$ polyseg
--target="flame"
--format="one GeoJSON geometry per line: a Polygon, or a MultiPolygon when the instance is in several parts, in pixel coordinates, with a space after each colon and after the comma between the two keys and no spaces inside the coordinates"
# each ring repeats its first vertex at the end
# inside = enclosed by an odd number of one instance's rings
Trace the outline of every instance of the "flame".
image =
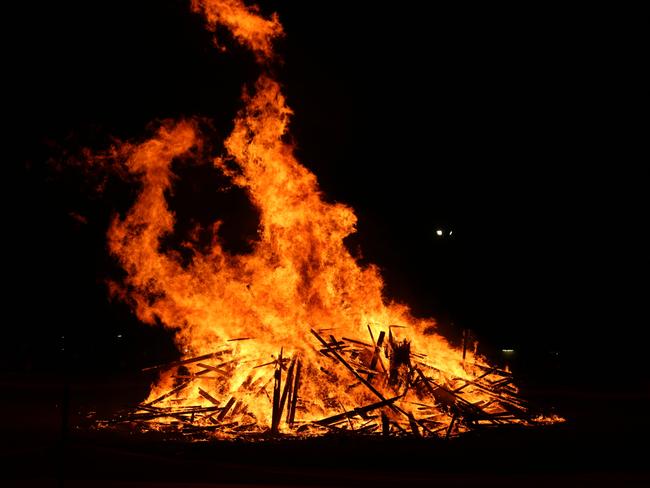
{"type": "Polygon", "coordinates": [[[277,15],[273,14],[270,20],[264,18],[258,14],[258,8],[254,6],[246,7],[241,0],[191,0],[191,6],[193,11],[204,15],[209,29],[215,31],[218,24],[226,27],[239,42],[253,51],[258,60],[267,60],[273,57],[273,50],[272,43],[275,38],[280,37],[283,33],[282,27],[279,22],[277,15]]]}
{"type": "MultiPolygon", "coordinates": [[[[368,365],[375,342],[379,329],[388,330],[393,345],[400,344],[401,335],[408,338],[413,357],[432,373],[446,371],[447,382],[474,378],[476,372],[463,360],[461,352],[435,332],[435,319],[414,319],[407,306],[387,300],[383,293],[383,282],[377,266],[359,266],[342,240],[355,231],[356,217],[350,206],[324,201],[315,176],[296,159],[292,145],[284,141],[291,113],[278,83],[270,75],[266,63],[275,57],[271,42],[283,33],[276,15],[266,20],[255,7],[246,7],[241,0],[192,0],[192,10],[204,15],[208,28],[226,27],[237,41],[254,52],[262,71],[251,94],[243,94],[243,106],[225,143],[226,154],[213,160],[215,166],[246,192],[259,214],[259,235],[250,254],[229,254],[216,238],[207,252],[192,247],[192,258],[188,265],[172,252],[161,252],[160,240],[174,231],[175,217],[165,198],[175,179],[171,166],[176,158],[191,158],[193,149],[201,146],[201,135],[192,119],[164,124],[152,139],[140,144],[126,144],[116,151],[125,168],[142,183],[135,203],[124,218],[115,217],[108,233],[109,249],[127,273],[117,292],[132,304],[139,319],[150,324],[158,322],[176,330],[176,342],[186,357],[216,353],[210,365],[206,359],[194,371],[173,368],[161,374],[147,400],[147,404],[209,406],[235,399],[233,410],[258,425],[269,426],[273,423],[274,407],[268,386],[273,379],[273,364],[281,376],[292,358],[291,374],[298,377],[298,368],[302,367],[298,419],[312,420],[376,401],[378,395],[338,364],[333,364],[309,330],[333,329],[338,337],[359,338],[370,346],[359,350],[357,361],[368,365]],[[181,394],[159,397],[179,384],[179,378],[194,380],[181,394]],[[396,323],[405,328],[387,328],[396,323]]],[[[389,384],[376,384],[374,388],[383,397],[396,396],[389,384]]],[[[488,395],[477,390],[469,395],[476,402],[490,400],[488,395]]],[[[406,414],[404,402],[400,413],[388,412],[392,416],[406,414]]]]}

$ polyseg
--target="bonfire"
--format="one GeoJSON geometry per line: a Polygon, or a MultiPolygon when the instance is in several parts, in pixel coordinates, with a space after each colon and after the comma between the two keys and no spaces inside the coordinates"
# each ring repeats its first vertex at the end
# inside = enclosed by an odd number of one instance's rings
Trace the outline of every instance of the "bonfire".
{"type": "Polygon", "coordinates": [[[384,284],[377,266],[360,266],[344,244],[344,238],[355,232],[356,216],[349,206],[324,200],[315,176],[297,160],[286,137],[291,111],[273,74],[278,59],[273,41],[285,33],[276,15],[264,17],[258,8],[245,5],[241,0],[191,0],[192,11],[203,16],[208,30],[227,29],[234,40],[252,51],[261,73],[255,83],[243,89],[242,106],[234,121],[233,131],[223,142],[224,151],[210,162],[246,193],[259,214],[258,236],[249,253],[237,254],[225,251],[219,238],[219,222],[213,223],[213,242],[207,251],[188,241],[184,245],[191,259],[161,249],[161,240],[174,231],[175,217],[165,198],[174,182],[173,161],[190,164],[204,141],[198,122],[190,118],[162,124],[153,138],[142,142],[120,144],[97,158],[107,159],[139,182],[140,190],[133,206],[124,217],[115,216],[108,232],[108,248],[126,272],[123,282],[111,284],[111,293],[130,304],[140,321],[172,328],[183,358],[173,363],[149,368],[158,376],[145,400],[101,425],[138,425],[141,429],[177,431],[189,436],[241,437],[251,435],[311,436],[334,432],[391,436],[400,435],[450,437],[466,431],[512,423],[531,425],[558,420],[534,414],[518,394],[511,373],[493,366],[466,347],[454,347],[437,332],[435,319],[414,318],[407,305],[389,300],[383,293],[384,284]]]}

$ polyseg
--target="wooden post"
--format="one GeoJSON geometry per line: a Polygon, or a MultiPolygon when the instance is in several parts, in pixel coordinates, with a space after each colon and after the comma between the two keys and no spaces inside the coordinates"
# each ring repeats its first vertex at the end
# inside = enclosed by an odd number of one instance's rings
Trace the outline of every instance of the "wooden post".
{"type": "Polygon", "coordinates": [[[276,365],[274,376],[273,405],[271,429],[271,432],[275,434],[278,432],[278,428],[280,417],[281,378],[283,361],[282,360],[282,348],[276,365]]]}
{"type": "MultiPolygon", "coordinates": [[[[371,360],[370,367],[371,370],[375,370],[378,362],[381,351],[381,347],[385,336],[385,332],[381,331],[378,337],[377,343],[371,360]]],[[[369,373],[367,378],[370,382],[374,376],[374,374],[369,373]]]]}
{"type": "Polygon", "coordinates": [[[388,418],[386,414],[382,412],[381,416],[382,426],[382,435],[387,437],[390,433],[390,423],[388,418]]]}
{"type": "Polygon", "coordinates": [[[371,339],[373,346],[376,345],[373,333],[369,323],[367,326],[371,339]]]}
{"type": "Polygon", "coordinates": [[[296,366],[295,378],[294,385],[292,391],[292,396],[288,410],[287,417],[287,421],[290,426],[293,426],[295,418],[295,413],[297,402],[301,376],[301,363],[298,359],[296,366]]]}
{"type": "Polygon", "coordinates": [[[292,392],[293,382],[293,378],[296,359],[294,358],[291,363],[288,370],[287,375],[285,379],[285,384],[283,392],[280,400],[278,412],[277,417],[277,423],[279,427],[279,425],[287,398],[291,396],[292,392]]]}
{"type": "Polygon", "coordinates": [[[450,436],[455,423],[457,420],[457,415],[454,414],[447,430],[446,434],[445,439],[448,439],[450,436]]]}
{"type": "Polygon", "coordinates": [[[412,413],[409,413],[408,416],[411,429],[415,437],[421,437],[421,433],[419,432],[418,425],[412,413]]]}

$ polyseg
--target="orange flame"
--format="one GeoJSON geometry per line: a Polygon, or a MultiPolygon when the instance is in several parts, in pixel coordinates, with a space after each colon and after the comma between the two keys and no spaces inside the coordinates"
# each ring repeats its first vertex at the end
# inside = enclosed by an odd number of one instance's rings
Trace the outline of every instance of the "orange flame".
{"type": "Polygon", "coordinates": [[[283,34],[283,30],[275,13],[270,20],[265,19],[258,14],[257,6],[246,7],[241,0],[192,0],[191,6],[194,12],[202,13],[205,17],[209,28],[214,31],[217,25],[222,25],[228,29],[239,42],[252,50],[259,60],[270,59],[273,54],[272,41],[283,34]]]}
{"type": "MultiPolygon", "coordinates": [[[[259,235],[251,253],[240,255],[228,254],[217,239],[207,253],[194,248],[191,262],[184,265],[176,254],[161,252],[160,240],[174,230],[175,218],[164,197],[175,177],[170,167],[173,159],[185,156],[202,141],[194,123],[187,120],[161,127],[155,137],[139,145],[126,145],[119,151],[129,172],[138,177],[143,185],[136,201],[124,219],[115,218],[108,233],[109,247],[127,273],[122,289],[141,320],[149,324],[157,320],[176,330],[177,344],[189,355],[200,355],[219,351],[237,358],[216,366],[200,364],[201,371],[188,374],[191,378],[204,374],[212,383],[195,382],[180,396],[167,396],[159,404],[209,405],[236,397],[242,406],[239,410],[259,424],[271,425],[274,405],[265,386],[270,381],[268,367],[252,368],[273,361],[279,365],[277,354],[284,347],[284,357],[300,358],[303,367],[298,418],[313,420],[377,400],[371,389],[360,387],[341,365],[334,365],[318,351],[322,347],[309,332],[311,328],[335,328],[338,337],[366,338],[369,324],[376,330],[395,324],[403,325],[414,350],[432,371],[445,371],[449,378],[472,379],[476,374],[463,362],[460,351],[450,346],[445,339],[433,332],[434,319],[415,319],[405,305],[388,301],[382,294],[383,282],[376,266],[360,267],[343,243],[343,239],[355,231],[356,217],[349,206],[324,202],[315,176],[295,159],[293,147],[283,140],[291,114],[278,83],[263,69],[252,95],[243,95],[244,107],[235,119],[234,129],[225,142],[227,153],[213,164],[245,191],[260,214],[259,235]],[[245,341],[225,342],[236,338],[253,338],[245,341]],[[239,367],[248,361],[249,368],[239,367]]],[[[273,57],[272,40],[283,33],[276,16],[264,20],[255,8],[248,8],[239,0],[192,0],[193,10],[204,14],[210,29],[222,24],[239,42],[254,51],[261,66],[273,57]]],[[[166,372],[152,388],[150,402],[174,386],[173,372],[166,372]]],[[[490,397],[478,390],[469,395],[476,401],[486,401],[490,397]]],[[[387,397],[396,395],[387,384],[375,386],[387,397]]],[[[360,350],[358,363],[369,364],[368,350],[360,350]]],[[[391,329],[391,336],[397,336],[398,329],[391,329]]]]}

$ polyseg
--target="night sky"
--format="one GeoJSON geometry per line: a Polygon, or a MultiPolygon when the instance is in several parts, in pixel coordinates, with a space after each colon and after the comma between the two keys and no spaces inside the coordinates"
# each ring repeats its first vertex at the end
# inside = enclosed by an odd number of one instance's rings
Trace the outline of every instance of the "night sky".
{"type": "MultiPolygon", "coordinates": [[[[288,35],[277,48],[286,61],[276,68],[294,114],[291,131],[300,160],[316,174],[327,198],[351,205],[359,218],[358,233],[347,240],[351,250],[383,268],[388,296],[409,303],[416,314],[438,316],[441,330],[456,342],[463,327],[471,329],[490,355],[508,347],[537,360],[557,351],[573,365],[596,358],[628,359],[646,337],[646,320],[632,311],[642,294],[629,275],[640,275],[640,229],[647,220],[640,211],[644,187],[633,144],[642,131],[636,123],[640,67],[636,51],[636,33],[607,12],[526,7],[520,10],[445,6],[421,10],[421,2],[399,3],[392,11],[379,2],[268,2],[262,2],[264,12],[277,11],[288,35]]],[[[105,234],[111,214],[128,209],[136,189],[110,179],[102,196],[94,190],[103,175],[87,175],[71,162],[87,147],[101,150],[113,139],[140,139],[150,133],[157,120],[195,115],[212,121],[216,145],[228,134],[243,84],[254,80],[258,71],[250,54],[222,35],[223,54],[215,48],[199,17],[190,13],[186,0],[113,1],[28,2],[4,18],[11,32],[3,78],[10,84],[3,90],[11,172],[5,180],[5,242],[9,244],[10,317],[3,322],[11,337],[8,367],[31,372],[56,366],[62,347],[89,370],[127,369],[174,355],[169,333],[139,324],[123,304],[109,302],[104,281],[120,274],[106,251],[105,234]]],[[[219,175],[208,168],[185,169],[172,201],[181,226],[224,218],[227,245],[236,252],[255,231],[255,216],[242,194],[216,194],[219,175]]]]}

